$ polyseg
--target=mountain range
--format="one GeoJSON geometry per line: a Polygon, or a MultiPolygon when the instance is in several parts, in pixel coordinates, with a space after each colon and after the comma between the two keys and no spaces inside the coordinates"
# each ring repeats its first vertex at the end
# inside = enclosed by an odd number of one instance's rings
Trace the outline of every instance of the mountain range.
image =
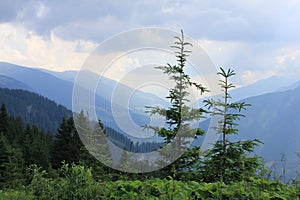
{"type": "MultiPolygon", "coordinates": [[[[10,64],[11,63],[0,62],[0,74],[2,78],[0,80],[4,80],[4,77],[11,82],[6,81],[6,83],[0,84],[0,87],[24,89],[29,91],[34,92],[53,100],[60,104],[65,106],[70,110],[72,107],[72,95],[74,82],[72,82],[76,76],[77,72],[72,74],[72,79],[65,79],[59,78],[58,73],[52,72],[51,74],[41,70],[10,64]]],[[[126,104],[122,103],[122,99],[117,99],[113,104],[114,107],[118,113],[130,113],[136,124],[141,125],[148,123],[149,119],[144,112],[138,111],[144,102],[147,105],[152,105],[157,102],[166,105],[165,101],[159,98],[154,95],[145,93],[140,91],[134,93],[136,98],[131,101],[131,105],[136,105],[136,107],[132,109],[128,109],[126,104]]],[[[111,95],[114,87],[117,83],[109,79],[103,78],[103,87],[96,92],[95,97],[96,105],[95,105],[97,113],[105,124],[119,131],[118,127],[112,115],[112,104],[110,101],[109,95],[111,95]]],[[[89,81],[98,81],[98,76],[92,73],[86,72],[89,76],[89,81]]],[[[134,90],[124,85],[121,85],[122,90],[125,94],[134,90]]],[[[85,91],[89,93],[94,92],[88,90],[90,89],[85,87],[85,91]]],[[[65,74],[70,72],[66,72],[65,74]]]]}
{"type": "MultiPolygon", "coordinates": [[[[241,119],[239,123],[240,134],[235,139],[250,139],[257,138],[261,140],[264,144],[257,147],[255,153],[264,157],[267,163],[271,163],[277,162],[279,167],[281,164],[281,157],[285,154],[287,168],[290,178],[296,173],[298,160],[296,154],[300,149],[300,104],[298,103],[300,98],[300,82],[290,83],[292,82],[281,77],[271,77],[247,86],[231,90],[232,101],[244,101],[253,105],[243,112],[246,117],[241,119]]],[[[0,62],[0,87],[26,90],[40,94],[65,106],[70,109],[72,106],[72,95],[73,85],[77,75],[77,71],[56,72],[47,70],[28,68],[2,62],[0,62]]],[[[134,90],[126,85],[120,84],[113,80],[102,77],[96,91],[95,99],[96,101],[97,113],[106,126],[109,126],[121,132],[114,120],[111,109],[112,103],[117,107],[118,111],[125,113],[129,112],[134,122],[139,125],[146,125],[150,120],[142,108],[146,105],[153,105],[153,104],[165,106],[169,105],[165,100],[152,94],[134,90]],[[130,102],[128,106],[124,99],[119,98],[111,102],[111,98],[114,88],[118,83],[124,93],[134,92],[134,98],[130,102]]],[[[98,81],[98,76],[90,72],[82,72],[88,74],[90,81],[98,81]]],[[[206,130],[210,120],[202,121],[201,127],[206,130]]],[[[194,143],[198,145],[202,142],[201,137],[194,143]]],[[[90,93],[89,88],[84,88],[90,93]]]]}

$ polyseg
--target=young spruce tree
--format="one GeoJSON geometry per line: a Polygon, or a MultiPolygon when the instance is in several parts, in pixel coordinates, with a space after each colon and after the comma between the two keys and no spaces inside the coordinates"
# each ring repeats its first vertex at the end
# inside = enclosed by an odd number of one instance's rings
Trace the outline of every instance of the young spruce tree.
{"type": "Polygon", "coordinates": [[[193,45],[186,41],[184,37],[183,31],[181,31],[181,37],[175,37],[176,40],[171,47],[175,49],[175,53],[177,64],[173,65],[169,63],[163,66],[156,67],[168,75],[169,79],[175,83],[175,86],[169,90],[169,94],[167,97],[172,105],[168,108],[163,108],[156,106],[146,106],[150,110],[146,111],[152,115],[157,114],[163,116],[166,120],[167,127],[158,127],[144,126],[147,128],[153,129],[157,134],[165,139],[166,145],[170,144],[171,146],[166,148],[166,152],[174,151],[175,157],[185,150],[185,153],[173,163],[174,158],[170,157],[170,155],[166,155],[162,148],[160,152],[164,158],[157,163],[164,165],[163,162],[170,165],[161,170],[162,176],[171,176],[174,178],[180,178],[181,173],[187,172],[189,167],[198,159],[199,151],[198,153],[199,148],[186,149],[190,144],[191,140],[197,135],[204,134],[199,128],[191,128],[191,122],[199,121],[203,114],[204,110],[200,108],[192,108],[187,105],[189,101],[188,97],[189,95],[188,89],[191,87],[195,87],[202,94],[208,90],[200,84],[193,82],[190,77],[185,71],[187,60],[191,51],[187,49],[193,45]]]}
{"type": "Polygon", "coordinates": [[[221,134],[221,138],[210,152],[205,156],[204,165],[201,166],[202,170],[201,174],[204,181],[209,182],[219,181],[228,182],[243,180],[253,176],[259,165],[258,157],[254,156],[254,157],[249,156],[250,153],[254,151],[254,147],[257,146],[260,141],[256,139],[252,140],[238,141],[230,141],[228,136],[235,134],[239,134],[236,121],[245,116],[240,112],[246,109],[246,107],[251,105],[244,102],[238,102],[230,103],[229,101],[231,97],[229,93],[230,89],[235,87],[233,84],[229,83],[229,78],[235,75],[234,70],[229,69],[226,71],[221,67],[218,73],[223,79],[220,80],[220,85],[222,89],[223,93],[222,99],[215,100],[211,99],[205,100],[204,102],[210,111],[211,116],[220,115],[221,119],[218,123],[218,127],[212,127],[216,129],[217,133],[221,134]]]}

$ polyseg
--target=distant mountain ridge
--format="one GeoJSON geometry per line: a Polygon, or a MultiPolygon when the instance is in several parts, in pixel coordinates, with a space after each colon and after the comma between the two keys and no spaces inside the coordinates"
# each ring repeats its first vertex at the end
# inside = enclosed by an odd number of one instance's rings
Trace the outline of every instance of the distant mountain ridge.
{"type": "MultiPolygon", "coordinates": [[[[114,90],[117,87],[119,87],[119,92],[124,92],[118,96],[121,96],[127,94],[133,94],[130,99],[129,106],[130,110],[136,111],[140,114],[144,115],[145,113],[141,110],[147,105],[151,105],[155,104],[165,106],[163,107],[169,106],[169,103],[163,99],[153,94],[147,93],[140,90],[135,90],[126,85],[116,81],[103,76],[101,77],[98,75],[89,71],[80,71],[80,74],[88,77],[89,81],[97,83],[98,81],[96,92],[96,94],[109,101],[111,101],[114,90]]],[[[72,70],[70,71],[58,72],[47,70],[41,69],[41,70],[51,74],[59,78],[70,82],[74,84],[79,71],[72,70]]],[[[123,107],[127,107],[127,101],[124,101],[124,99],[119,99],[117,98],[113,101],[118,105],[123,107]]],[[[90,89],[89,87],[85,89],[90,89]]]]}
{"type": "Polygon", "coordinates": [[[280,87],[280,88],[275,91],[282,91],[291,90],[295,89],[300,86],[300,80],[299,80],[295,82],[294,83],[287,86],[280,87]]]}
{"type": "Polygon", "coordinates": [[[7,76],[1,75],[0,76],[0,88],[18,89],[28,90],[29,91],[34,90],[32,89],[24,83],[21,82],[17,80],[7,76]]]}
{"type": "Polygon", "coordinates": [[[285,87],[291,84],[291,81],[283,77],[276,76],[272,76],[258,81],[256,81],[256,82],[246,86],[238,88],[233,89],[229,92],[231,92],[232,99],[233,101],[237,101],[251,97],[261,95],[263,94],[275,92],[278,88],[285,87]]]}
{"type": "Polygon", "coordinates": [[[23,83],[30,87],[29,91],[37,93],[57,102],[58,103],[63,105],[70,109],[72,104],[71,98],[72,96],[72,91],[73,85],[70,83],[56,77],[50,74],[34,69],[11,64],[10,63],[0,62],[0,74],[10,77],[23,83]]]}

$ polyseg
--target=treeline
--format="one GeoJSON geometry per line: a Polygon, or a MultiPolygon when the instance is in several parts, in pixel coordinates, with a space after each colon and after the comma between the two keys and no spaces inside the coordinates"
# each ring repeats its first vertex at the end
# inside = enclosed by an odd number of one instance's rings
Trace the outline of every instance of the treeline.
{"type": "MultiPolygon", "coordinates": [[[[30,183],[31,178],[29,167],[34,164],[49,172],[53,177],[57,176],[57,170],[61,167],[63,163],[69,163],[80,164],[84,166],[93,168],[94,177],[109,179],[110,180],[117,179],[121,173],[108,167],[104,164],[98,161],[86,148],[83,144],[75,126],[74,117],[63,117],[60,124],[55,133],[47,132],[35,125],[25,125],[20,117],[16,118],[8,115],[5,104],[2,104],[0,112],[0,171],[1,175],[0,180],[0,189],[9,188],[14,188],[21,185],[30,183]]],[[[108,139],[122,149],[134,152],[147,152],[159,147],[160,144],[154,143],[133,143],[130,139],[111,128],[105,129],[100,122],[92,125],[84,115],[82,111],[78,116],[78,120],[85,124],[85,125],[90,132],[86,134],[95,134],[96,137],[89,137],[96,139],[93,148],[101,154],[105,153],[107,154],[98,156],[106,156],[111,163],[113,159],[107,144],[108,139]],[[104,130],[105,138],[99,136],[104,130]]],[[[88,136],[84,134],[82,137],[88,136]]]]}
{"type": "Polygon", "coordinates": [[[59,125],[63,116],[69,117],[72,116],[72,112],[63,106],[59,105],[55,102],[47,98],[37,94],[27,91],[18,89],[14,89],[0,88],[0,103],[5,103],[8,113],[15,118],[20,117],[24,124],[34,125],[45,130],[46,132],[51,131],[49,132],[55,133],[57,128],[59,125]]]}
{"type": "Polygon", "coordinates": [[[154,151],[160,148],[163,144],[164,143],[156,142],[140,142],[138,141],[136,142],[124,135],[110,127],[106,127],[105,130],[106,133],[110,141],[116,145],[120,148],[130,152],[137,153],[146,153],[154,151]]]}

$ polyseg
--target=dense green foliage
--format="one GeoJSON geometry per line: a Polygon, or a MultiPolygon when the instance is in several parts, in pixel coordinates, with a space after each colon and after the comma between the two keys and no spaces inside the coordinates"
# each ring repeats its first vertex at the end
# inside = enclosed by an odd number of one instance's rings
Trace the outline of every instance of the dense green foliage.
{"type": "Polygon", "coordinates": [[[42,199],[46,200],[51,199],[60,199],[62,200],[75,199],[146,199],[215,199],[230,200],[235,199],[239,200],[244,199],[250,200],[287,199],[300,199],[300,185],[285,185],[279,182],[274,182],[259,178],[256,179],[252,178],[247,181],[240,181],[229,184],[221,182],[208,183],[192,181],[180,181],[164,179],[151,179],[143,181],[138,180],[126,181],[100,181],[96,182],[92,177],[92,170],[79,165],[70,165],[64,164],[59,171],[61,176],[57,178],[48,178],[47,172],[39,168],[35,165],[31,166],[31,171],[33,175],[32,181],[24,190],[14,191],[10,190],[6,191],[0,191],[0,199],[42,199]]]}
{"type": "Polygon", "coordinates": [[[43,130],[41,130],[35,126],[27,125],[25,128],[20,118],[14,118],[8,115],[4,104],[2,104],[0,115],[1,126],[0,135],[1,152],[0,159],[1,161],[0,166],[1,180],[0,184],[0,188],[14,188],[27,181],[28,175],[26,168],[31,164],[37,164],[47,170],[50,166],[50,148],[52,141],[52,134],[45,134],[43,130]]]}

